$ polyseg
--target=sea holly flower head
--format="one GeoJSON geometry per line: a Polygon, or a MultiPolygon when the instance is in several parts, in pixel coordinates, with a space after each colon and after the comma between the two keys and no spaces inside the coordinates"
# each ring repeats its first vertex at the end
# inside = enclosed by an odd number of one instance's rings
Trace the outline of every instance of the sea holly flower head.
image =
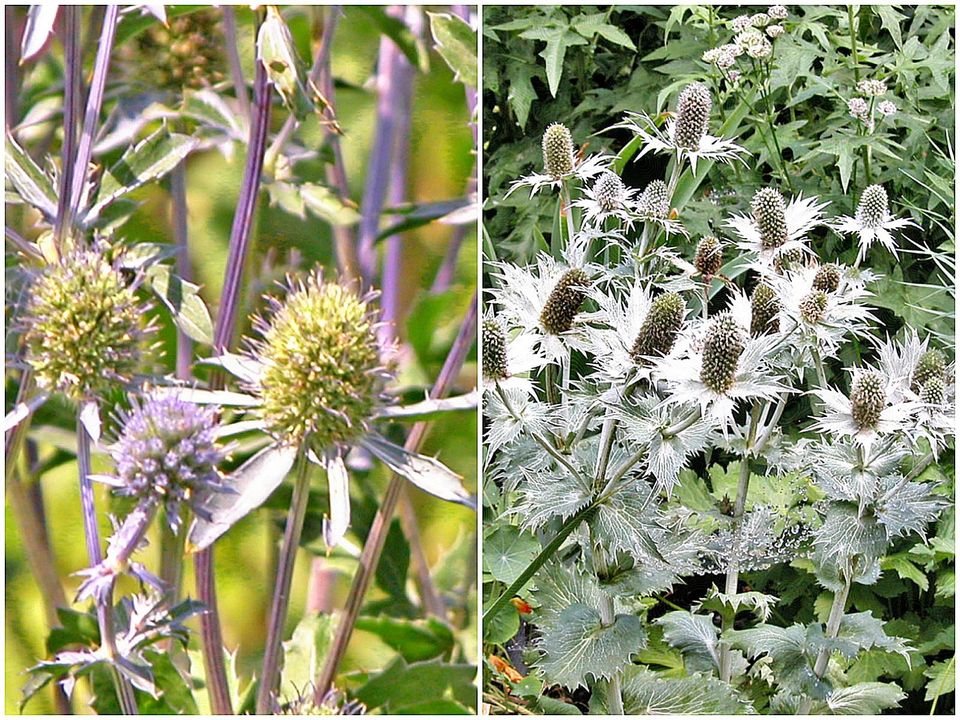
{"type": "Polygon", "coordinates": [[[616,218],[626,227],[632,227],[635,220],[631,207],[635,193],[634,189],[626,187],[620,177],[615,173],[609,170],[603,170],[596,178],[592,185],[581,189],[582,196],[573,202],[573,206],[584,210],[583,219],[590,225],[600,227],[609,218],[616,218]]]}
{"type": "Polygon", "coordinates": [[[839,287],[841,276],[841,272],[837,265],[829,263],[818,267],[813,279],[813,287],[817,290],[827,293],[832,293],[837,291],[839,287]]]}
{"type": "Polygon", "coordinates": [[[508,192],[508,196],[521,187],[530,187],[531,196],[536,194],[541,188],[548,187],[558,189],[566,182],[574,180],[585,182],[606,171],[613,158],[602,154],[580,159],[577,155],[570,129],[561,123],[553,123],[546,128],[542,137],[541,144],[543,156],[543,172],[530,174],[512,183],[508,192]]]}
{"type": "Polygon", "coordinates": [[[911,378],[911,389],[917,394],[932,380],[938,380],[942,382],[946,376],[946,362],[944,354],[941,350],[934,348],[924,352],[917,362],[911,378]]]}
{"type": "Polygon", "coordinates": [[[778,316],[781,304],[773,288],[767,282],[760,282],[755,287],[750,297],[751,316],[750,331],[752,335],[761,335],[778,332],[780,325],[778,316]]]}
{"type": "MultiPolygon", "coordinates": [[[[695,172],[698,159],[703,159],[729,163],[748,152],[733,141],[713,136],[708,133],[712,101],[709,91],[702,83],[696,82],[688,85],[681,91],[673,118],[668,121],[664,129],[659,128],[649,116],[641,113],[627,113],[623,121],[612,127],[629,130],[641,138],[643,145],[637,156],[637,160],[649,152],[674,154],[681,160],[687,157],[695,172]]],[[[718,63],[725,54],[722,50],[713,61],[718,63]]]]}
{"type": "Polygon", "coordinates": [[[17,321],[24,333],[24,361],[33,370],[38,386],[48,392],[61,392],[76,402],[96,400],[109,390],[132,382],[142,359],[145,338],[155,329],[152,323],[143,321],[148,306],[137,298],[135,285],[97,249],[75,249],[56,262],[45,267],[31,284],[24,316],[17,321]]]}
{"type": "Polygon", "coordinates": [[[820,224],[823,210],[829,203],[820,203],[816,197],[804,198],[801,194],[787,203],[781,194],[775,188],[760,188],[751,200],[751,211],[749,215],[738,214],[730,218],[724,225],[733,229],[739,238],[737,245],[742,249],[757,254],[757,262],[752,266],[762,274],[768,274],[782,265],[784,261],[796,260],[799,254],[809,252],[806,243],[806,237],[810,230],[820,224]]]}
{"type": "Polygon", "coordinates": [[[481,328],[482,370],[484,388],[489,390],[500,386],[506,388],[519,388],[529,393],[533,393],[533,384],[527,373],[543,365],[543,359],[536,350],[537,339],[530,334],[521,332],[508,339],[507,333],[499,319],[490,315],[484,321],[481,328]]]}
{"type": "Polygon", "coordinates": [[[717,237],[713,236],[705,236],[697,246],[694,263],[697,270],[706,281],[719,273],[723,263],[723,249],[721,243],[717,237]]]}
{"type": "Polygon", "coordinates": [[[560,179],[572,172],[575,164],[575,150],[570,130],[561,123],[553,123],[546,128],[542,140],[543,164],[545,172],[556,179],[560,179]]]}
{"type": "Polygon", "coordinates": [[[637,198],[634,209],[635,217],[641,221],[659,225],[667,234],[676,233],[687,236],[687,231],[681,223],[674,219],[674,215],[671,211],[671,199],[669,189],[663,180],[652,180],[644,189],[637,198]]]}
{"type": "Polygon", "coordinates": [[[638,364],[646,364],[649,358],[667,355],[672,350],[686,314],[686,306],[681,296],[673,291],[659,295],[651,304],[649,311],[637,333],[631,349],[631,355],[638,364]]]}
{"type": "Polygon", "coordinates": [[[881,185],[875,184],[865,189],[861,197],[854,217],[841,216],[834,222],[833,227],[837,232],[845,234],[857,234],[860,246],[857,258],[857,266],[864,259],[870,247],[874,242],[878,242],[896,257],[897,253],[897,245],[892,231],[908,227],[920,227],[908,218],[897,218],[890,213],[887,193],[881,185]]]}
{"type": "Polygon", "coordinates": [[[570,330],[590,287],[590,279],[582,269],[574,268],[567,271],[554,286],[545,302],[540,315],[540,321],[543,328],[550,334],[559,335],[570,330]]]}

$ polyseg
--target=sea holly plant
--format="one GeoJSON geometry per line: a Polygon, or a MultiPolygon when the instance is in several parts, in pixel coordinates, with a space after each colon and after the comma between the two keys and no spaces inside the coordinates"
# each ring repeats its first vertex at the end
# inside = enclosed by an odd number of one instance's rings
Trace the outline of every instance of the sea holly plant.
{"type": "MultiPolygon", "coordinates": [[[[790,114],[772,103],[776,51],[795,25],[791,9],[776,7],[721,20],[715,8],[692,8],[715,38],[729,25],[737,35],[731,47],[719,46],[678,82],[635,94],[651,103],[589,127],[564,123],[565,104],[535,106],[543,135],[526,143],[535,169],[514,182],[503,180],[488,216],[523,203],[536,222],[527,252],[488,231],[485,241],[486,302],[483,341],[485,472],[484,588],[485,698],[493,712],[632,714],[872,714],[904,708],[923,683],[907,677],[928,647],[876,597],[909,573],[928,588],[927,576],[907,557],[935,557],[924,549],[953,524],[951,466],[941,461],[955,440],[941,418],[955,414],[950,342],[884,316],[878,294],[886,279],[870,262],[919,243],[924,218],[891,204],[882,175],[851,183],[847,195],[823,197],[810,184],[787,181],[774,119],[790,114]],[[752,65],[756,86],[748,91],[726,72],[743,60],[752,65]],[[762,143],[745,143],[734,130],[753,114],[762,143]],[[727,77],[719,92],[711,74],[719,67],[727,77]],[[733,199],[701,202],[728,189],[733,199]],[[659,153],[667,161],[634,169],[659,153]]],[[[512,27],[498,12],[498,44],[512,27]]],[[[667,28],[691,10],[675,8],[667,28]]],[[[929,682],[929,699],[946,695],[929,682]]]]}
{"type": "Polygon", "coordinates": [[[5,709],[70,714],[84,706],[100,714],[263,714],[466,713],[475,708],[475,664],[467,652],[476,634],[476,584],[463,576],[475,558],[474,437],[469,421],[479,401],[471,376],[477,313],[474,267],[468,260],[476,183],[471,178],[476,76],[476,17],[462,5],[428,14],[420,8],[134,6],[25,8],[8,12],[8,105],[5,149],[8,318],[5,441],[7,496],[18,533],[8,552],[11,608],[44,607],[49,636],[28,619],[7,652],[24,692],[5,709]],[[441,198],[419,197],[421,167],[411,153],[425,116],[445,122],[433,138],[455,162],[429,166],[430,188],[444,188],[441,198]],[[342,672],[354,630],[378,637],[388,650],[360,682],[342,672]],[[407,248],[422,241],[421,229],[439,220],[419,254],[436,268],[436,279],[408,274],[407,248]],[[371,105],[381,128],[371,146],[343,128],[371,105]],[[345,85],[333,73],[335,40],[363,59],[345,85]],[[364,177],[347,178],[344,159],[370,153],[364,177]],[[356,92],[355,110],[337,113],[335,87],[356,92]],[[433,497],[449,503],[437,522],[418,516],[433,497]],[[336,604],[338,576],[353,578],[342,609],[336,604]],[[266,537],[271,549],[268,562],[250,564],[266,537]],[[351,198],[358,180],[368,188],[360,203],[351,198]],[[262,611],[264,626],[248,620],[262,611]]]}

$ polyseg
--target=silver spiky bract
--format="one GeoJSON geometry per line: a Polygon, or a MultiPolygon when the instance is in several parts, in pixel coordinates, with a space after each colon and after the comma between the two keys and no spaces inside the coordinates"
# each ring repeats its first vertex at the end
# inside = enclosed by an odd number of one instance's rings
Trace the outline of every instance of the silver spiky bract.
{"type": "Polygon", "coordinates": [[[732,315],[726,312],[715,317],[711,322],[704,341],[700,379],[708,388],[721,395],[733,386],[740,356],[743,352],[746,342],[743,331],[732,315]]]}
{"type": "Polygon", "coordinates": [[[688,85],[681,91],[678,101],[676,112],[676,121],[674,139],[678,148],[694,151],[698,150],[702,139],[707,132],[712,104],[712,100],[708,89],[704,84],[696,82],[688,85]]]}
{"type": "Polygon", "coordinates": [[[573,322],[586,296],[587,290],[590,285],[590,280],[583,270],[575,268],[566,272],[553,288],[544,306],[540,316],[540,321],[544,329],[549,333],[556,335],[569,331],[572,327],[573,322]]]}
{"type": "Polygon", "coordinates": [[[544,169],[545,173],[555,178],[560,178],[572,172],[574,167],[574,146],[570,130],[564,125],[560,123],[553,123],[546,128],[542,138],[542,146],[544,169]]]}

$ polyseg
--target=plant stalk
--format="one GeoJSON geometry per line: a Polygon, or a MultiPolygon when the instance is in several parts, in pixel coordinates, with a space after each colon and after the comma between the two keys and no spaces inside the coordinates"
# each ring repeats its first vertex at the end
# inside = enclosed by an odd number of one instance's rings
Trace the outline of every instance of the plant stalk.
{"type": "MultiPolygon", "coordinates": [[[[826,637],[831,640],[837,637],[844,613],[847,599],[852,585],[852,581],[845,572],[842,587],[835,593],[826,628],[826,637]]],[[[822,678],[827,668],[831,652],[827,647],[819,652],[814,665],[814,674],[818,679],[822,678]]],[[[807,695],[800,703],[799,714],[806,715],[810,713],[814,699],[807,695]]]]}

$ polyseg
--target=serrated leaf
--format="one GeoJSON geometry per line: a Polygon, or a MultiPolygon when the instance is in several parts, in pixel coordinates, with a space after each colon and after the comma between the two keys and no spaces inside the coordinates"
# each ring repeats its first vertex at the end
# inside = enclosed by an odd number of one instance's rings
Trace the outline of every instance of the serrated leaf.
{"type": "MultiPolygon", "coordinates": [[[[676,715],[680,716],[752,714],[753,710],[749,702],[741,698],[728,684],[708,675],[697,673],[681,678],[666,678],[637,665],[626,670],[621,681],[621,689],[625,715],[676,715]]],[[[601,700],[598,712],[606,711],[603,692],[594,692],[601,700]]]]}
{"type": "Polygon", "coordinates": [[[422,620],[409,620],[381,616],[376,618],[370,617],[359,617],[355,625],[356,629],[372,633],[378,637],[387,645],[398,652],[408,662],[422,661],[445,655],[454,647],[455,639],[451,630],[445,623],[433,618],[422,620]]]}
{"type": "Polygon", "coordinates": [[[663,635],[666,642],[682,651],[686,657],[695,659],[695,669],[709,670],[710,665],[719,668],[719,629],[714,624],[712,616],[694,614],[687,611],[676,611],[665,614],[654,622],[663,628],[663,635]]]}
{"type": "Polygon", "coordinates": [[[731,594],[721,593],[715,585],[709,589],[706,598],[693,609],[699,608],[717,611],[723,616],[731,620],[742,610],[751,610],[759,622],[766,622],[769,618],[773,607],[778,599],[774,596],[754,591],[731,594]]]}
{"type": "Polygon", "coordinates": [[[171,313],[178,328],[195,341],[209,345],[213,344],[213,324],[205,304],[199,294],[199,286],[181,279],[174,274],[170,265],[152,264],[145,273],[145,284],[150,287],[171,313]]]}
{"type": "Polygon", "coordinates": [[[632,615],[617,615],[610,626],[603,626],[598,610],[576,603],[567,608],[561,613],[556,624],[543,634],[538,647],[545,653],[540,666],[548,682],[572,689],[587,685],[588,678],[599,679],[608,679],[630,665],[632,654],[642,649],[646,642],[646,635],[637,617],[632,615]]]}
{"type": "Polygon", "coordinates": [[[109,204],[147,183],[161,178],[175,168],[198,144],[198,140],[186,135],[171,133],[164,127],[159,129],[139,143],[127,149],[118,161],[105,172],[94,203],[84,215],[83,224],[92,224],[109,204]]]}
{"type": "Polygon", "coordinates": [[[428,13],[432,34],[436,49],[454,73],[455,79],[475,89],[478,83],[477,38],[477,34],[462,18],[444,13],[428,13]]]}
{"type": "Polygon", "coordinates": [[[425,662],[408,664],[402,657],[396,657],[386,668],[370,677],[367,682],[356,690],[355,697],[370,709],[379,709],[385,714],[404,714],[406,708],[423,703],[425,698],[450,698],[472,709],[476,709],[476,689],[473,683],[476,673],[476,667],[468,664],[445,663],[438,659],[425,662]]]}
{"type": "Polygon", "coordinates": [[[854,644],[857,651],[876,648],[892,653],[897,653],[909,661],[908,650],[904,640],[898,637],[892,637],[886,634],[883,622],[875,617],[869,612],[849,613],[842,617],[838,633],[838,639],[847,641],[854,644]]]}
{"type": "Polygon", "coordinates": [[[890,683],[869,682],[838,689],[833,691],[827,696],[826,703],[832,714],[843,715],[878,715],[884,710],[888,710],[896,707],[907,696],[896,684],[890,683]]]}
{"type": "Polygon", "coordinates": [[[537,98],[537,94],[532,83],[532,78],[540,76],[540,69],[532,63],[525,63],[515,62],[508,65],[507,72],[509,86],[508,101],[513,111],[521,130],[525,129],[531,106],[537,98]]]}
{"type": "Polygon", "coordinates": [[[955,655],[949,659],[933,663],[923,673],[929,680],[926,686],[925,701],[932,702],[941,696],[955,691],[956,684],[955,655]]]}
{"type": "Polygon", "coordinates": [[[17,143],[9,132],[6,136],[5,151],[5,176],[23,200],[41,212],[47,222],[53,222],[57,213],[57,194],[50,179],[33,160],[17,143]]]}

